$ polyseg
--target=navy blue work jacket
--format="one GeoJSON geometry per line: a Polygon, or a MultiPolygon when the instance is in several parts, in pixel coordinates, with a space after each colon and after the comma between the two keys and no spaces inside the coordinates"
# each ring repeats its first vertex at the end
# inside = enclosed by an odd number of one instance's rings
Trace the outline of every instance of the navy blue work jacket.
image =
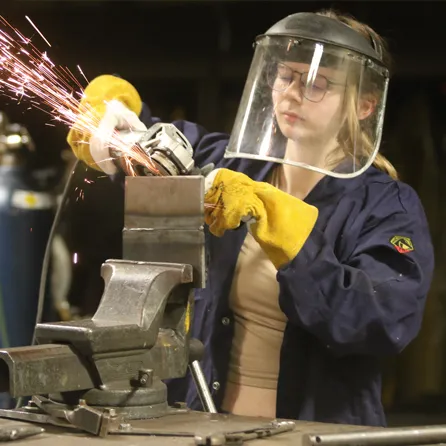
{"type": "MultiPolygon", "coordinates": [[[[304,201],[320,209],[317,224],[300,253],[276,274],[280,287],[279,304],[288,319],[281,348],[277,398],[277,417],[312,421],[385,426],[385,417],[381,401],[381,362],[384,357],[397,354],[416,336],[420,328],[425,300],[431,281],[434,262],[433,248],[423,208],[417,195],[411,187],[370,166],[364,174],[352,179],[323,178],[304,201]]],[[[202,365],[218,410],[224,395],[233,331],[233,316],[229,306],[228,297],[238,256],[246,234],[246,228],[241,227],[218,238],[207,232],[208,279],[206,289],[196,290],[193,335],[205,344],[205,355],[202,365]]],[[[229,135],[207,132],[204,128],[186,121],[174,122],[194,147],[196,164],[201,167],[210,162],[222,167],[242,172],[259,182],[265,179],[275,164],[244,159],[223,159],[229,135]]],[[[169,401],[186,401],[192,409],[203,410],[192,377],[169,382],[169,401]]],[[[143,112],[140,117],[148,126],[157,121],[143,112]]]]}

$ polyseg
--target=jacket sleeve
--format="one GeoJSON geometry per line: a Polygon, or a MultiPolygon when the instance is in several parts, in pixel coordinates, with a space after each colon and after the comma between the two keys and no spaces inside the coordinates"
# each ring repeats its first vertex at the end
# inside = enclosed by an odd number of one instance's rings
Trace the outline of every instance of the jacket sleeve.
{"type": "MultiPolygon", "coordinates": [[[[210,133],[203,127],[195,123],[183,120],[179,120],[172,122],[184,135],[194,149],[194,159],[197,166],[202,167],[209,163],[218,164],[222,159],[229,140],[229,135],[225,133],[214,132],[210,133]]],[[[162,121],[156,117],[152,117],[151,112],[147,105],[143,104],[142,112],[139,117],[142,122],[148,127],[162,121]]]]}
{"type": "Polygon", "coordinates": [[[423,209],[415,192],[410,187],[407,198],[396,197],[393,208],[387,203],[387,208],[395,210],[378,221],[369,221],[363,228],[355,249],[345,263],[340,263],[324,233],[315,228],[300,253],[290,263],[279,270],[277,278],[280,284],[280,306],[290,321],[316,336],[336,356],[355,354],[374,355],[386,355],[398,353],[417,335],[421,324],[425,300],[431,283],[434,263],[434,256],[428,228],[423,209]],[[397,249],[395,236],[404,236],[409,243],[397,249]]]}

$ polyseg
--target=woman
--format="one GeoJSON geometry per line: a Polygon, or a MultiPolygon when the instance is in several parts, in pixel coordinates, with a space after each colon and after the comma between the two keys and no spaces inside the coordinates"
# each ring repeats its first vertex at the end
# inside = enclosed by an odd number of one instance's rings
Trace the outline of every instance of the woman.
{"type": "MultiPolygon", "coordinates": [[[[193,335],[203,341],[206,353],[202,365],[219,410],[237,414],[368,425],[386,424],[381,401],[381,358],[399,353],[418,333],[433,269],[433,252],[424,212],[415,191],[397,180],[394,168],[378,153],[388,81],[387,59],[381,38],[365,24],[330,12],[300,13],[286,17],[257,39],[255,54],[231,137],[216,133],[210,134],[198,125],[183,121],[174,123],[192,143],[197,166],[213,162],[218,168],[207,177],[206,220],[210,234],[207,238],[209,265],[207,288],[196,291],[193,335]]],[[[113,175],[117,170],[106,142],[115,129],[143,130],[156,121],[142,105],[137,92],[125,80],[103,75],[88,85],[82,105],[100,121],[99,131],[92,136],[75,125],[67,138],[76,155],[91,165],[113,175]]],[[[192,409],[202,408],[191,378],[170,382],[169,399],[186,401],[192,409]]]]}

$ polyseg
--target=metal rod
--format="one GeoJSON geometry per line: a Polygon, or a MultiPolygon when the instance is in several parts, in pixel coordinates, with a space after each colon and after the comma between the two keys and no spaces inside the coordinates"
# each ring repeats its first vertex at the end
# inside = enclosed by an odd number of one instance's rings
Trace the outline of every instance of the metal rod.
{"type": "Polygon", "coordinates": [[[211,413],[217,413],[210,390],[209,389],[201,367],[199,361],[195,360],[189,366],[192,375],[202,404],[205,411],[211,413]]]}
{"type": "Polygon", "coordinates": [[[430,426],[374,429],[366,431],[332,433],[308,434],[303,436],[303,446],[320,446],[324,445],[335,446],[378,446],[382,445],[391,446],[428,445],[438,444],[446,441],[446,425],[434,425],[430,426]]]}

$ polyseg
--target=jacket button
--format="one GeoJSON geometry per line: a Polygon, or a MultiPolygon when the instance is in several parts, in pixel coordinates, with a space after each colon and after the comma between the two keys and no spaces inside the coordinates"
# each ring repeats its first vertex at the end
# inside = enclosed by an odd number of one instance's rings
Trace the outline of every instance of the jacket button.
{"type": "Polygon", "coordinates": [[[212,388],[217,391],[220,389],[220,383],[218,381],[215,381],[214,383],[213,381],[212,388]]]}
{"type": "Polygon", "coordinates": [[[227,317],[223,317],[221,321],[224,326],[228,326],[230,323],[230,319],[227,317]]]}

